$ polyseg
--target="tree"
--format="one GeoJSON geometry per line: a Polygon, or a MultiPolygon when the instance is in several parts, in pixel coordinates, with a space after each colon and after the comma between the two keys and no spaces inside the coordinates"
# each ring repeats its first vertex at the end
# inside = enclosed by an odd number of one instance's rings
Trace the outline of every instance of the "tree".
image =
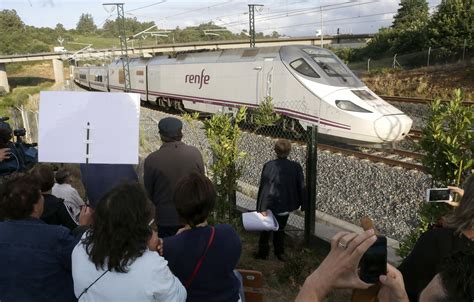
{"type": "Polygon", "coordinates": [[[64,27],[63,24],[59,23],[57,23],[54,30],[57,35],[62,35],[67,31],[64,27]]]}
{"type": "Polygon", "coordinates": [[[428,34],[430,46],[435,47],[443,47],[452,52],[460,50],[463,47],[465,39],[468,48],[474,48],[474,0],[443,0],[438,6],[437,10],[430,20],[428,34]]]}
{"type": "Polygon", "coordinates": [[[427,39],[426,36],[426,29],[429,19],[429,10],[427,0],[403,0],[399,3],[400,7],[397,13],[394,17],[394,21],[392,27],[394,31],[394,37],[392,45],[392,49],[394,53],[405,53],[423,49],[425,47],[427,39]]]}
{"type": "Polygon", "coordinates": [[[423,136],[419,144],[422,150],[428,153],[423,159],[423,163],[428,169],[434,180],[440,184],[445,186],[454,183],[459,185],[463,172],[472,168],[474,164],[474,135],[471,130],[474,122],[474,112],[472,106],[466,106],[462,104],[463,100],[463,95],[460,89],[456,89],[454,94],[454,98],[447,104],[443,104],[438,100],[433,103],[431,107],[431,114],[426,126],[423,130],[423,136]]]}
{"type": "Polygon", "coordinates": [[[93,18],[91,14],[85,14],[83,13],[80,17],[76,27],[77,32],[82,33],[80,34],[92,33],[96,31],[97,27],[94,23],[94,22],[93,18]]]}
{"type": "Polygon", "coordinates": [[[205,121],[204,126],[214,160],[211,166],[211,171],[213,175],[218,198],[216,206],[216,213],[217,217],[222,218],[227,216],[230,220],[233,216],[235,209],[235,192],[237,188],[237,181],[241,174],[241,168],[239,165],[239,160],[245,157],[245,153],[240,151],[237,144],[240,138],[241,132],[238,124],[244,121],[246,114],[246,107],[241,107],[236,114],[235,118],[231,116],[222,113],[214,114],[211,119],[205,121]]]}
{"type": "Polygon", "coordinates": [[[18,31],[24,29],[24,24],[20,17],[18,15],[16,11],[17,10],[4,10],[0,11],[0,33],[2,33],[14,31],[18,31]]]}

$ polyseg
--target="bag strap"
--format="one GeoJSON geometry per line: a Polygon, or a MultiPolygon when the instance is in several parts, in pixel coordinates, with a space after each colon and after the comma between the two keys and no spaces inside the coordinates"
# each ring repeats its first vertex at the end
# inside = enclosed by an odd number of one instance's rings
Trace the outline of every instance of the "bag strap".
{"type": "Polygon", "coordinates": [[[107,270],[103,273],[93,282],[86,288],[84,289],[78,297],[77,299],[79,300],[89,289],[91,287],[100,279],[107,273],[110,271],[108,270],[107,270]]]}
{"type": "Polygon", "coordinates": [[[209,249],[213,242],[215,235],[215,228],[213,227],[211,227],[211,234],[207,245],[205,250],[203,254],[199,260],[192,274],[186,282],[185,284],[185,288],[188,288],[197,274],[209,249]]]}

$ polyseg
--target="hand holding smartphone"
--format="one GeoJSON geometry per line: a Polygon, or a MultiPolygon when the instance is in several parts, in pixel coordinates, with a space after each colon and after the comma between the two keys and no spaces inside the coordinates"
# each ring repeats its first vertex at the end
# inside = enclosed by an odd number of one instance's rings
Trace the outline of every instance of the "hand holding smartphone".
{"type": "Polygon", "coordinates": [[[431,188],[426,190],[426,202],[448,202],[448,203],[453,201],[453,195],[451,194],[451,190],[448,188],[431,188]]]}

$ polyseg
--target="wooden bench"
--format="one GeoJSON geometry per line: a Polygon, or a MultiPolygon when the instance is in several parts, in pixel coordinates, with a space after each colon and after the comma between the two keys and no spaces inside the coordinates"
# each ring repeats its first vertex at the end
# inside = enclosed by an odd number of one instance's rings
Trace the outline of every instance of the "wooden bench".
{"type": "Polygon", "coordinates": [[[246,302],[263,302],[263,282],[262,273],[254,270],[250,270],[238,269],[237,271],[242,275],[244,291],[246,302]]]}

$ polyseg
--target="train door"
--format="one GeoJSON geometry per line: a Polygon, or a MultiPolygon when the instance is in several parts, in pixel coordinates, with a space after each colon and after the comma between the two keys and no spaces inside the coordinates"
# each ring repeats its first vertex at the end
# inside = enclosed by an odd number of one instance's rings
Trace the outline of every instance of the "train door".
{"type": "Polygon", "coordinates": [[[259,96],[257,100],[257,105],[258,105],[267,97],[271,97],[272,95],[273,76],[274,66],[274,58],[272,57],[268,57],[264,58],[263,63],[261,74],[259,92],[259,96]]]}

